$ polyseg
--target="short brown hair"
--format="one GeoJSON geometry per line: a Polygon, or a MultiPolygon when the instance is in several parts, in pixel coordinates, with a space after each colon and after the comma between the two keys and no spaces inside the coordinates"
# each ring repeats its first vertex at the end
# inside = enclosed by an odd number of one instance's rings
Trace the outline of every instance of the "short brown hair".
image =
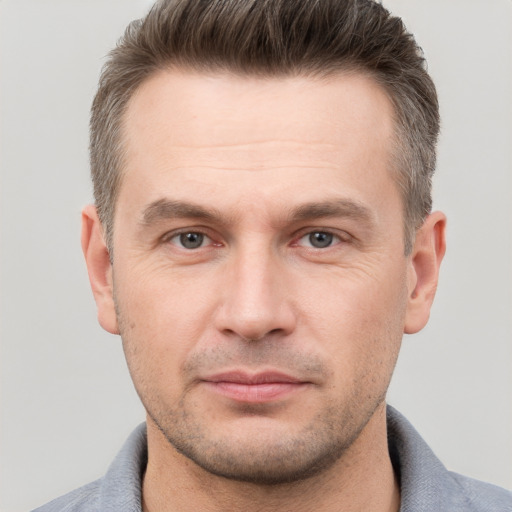
{"type": "Polygon", "coordinates": [[[270,76],[300,75],[323,76],[350,69],[370,74],[385,90],[394,106],[397,144],[394,159],[397,180],[403,197],[405,225],[405,253],[409,253],[417,229],[431,210],[431,178],[435,168],[436,154],[435,150],[439,129],[438,101],[434,85],[425,68],[425,60],[412,35],[407,32],[400,18],[394,17],[379,3],[373,0],[159,0],[146,17],[131,23],[103,68],[97,93],[92,104],[90,154],[95,199],[99,216],[104,228],[107,246],[112,250],[114,211],[121,178],[123,158],[122,124],[127,105],[135,90],[150,76],[159,70],[175,67],[209,72],[226,70],[243,75],[270,76]]]}

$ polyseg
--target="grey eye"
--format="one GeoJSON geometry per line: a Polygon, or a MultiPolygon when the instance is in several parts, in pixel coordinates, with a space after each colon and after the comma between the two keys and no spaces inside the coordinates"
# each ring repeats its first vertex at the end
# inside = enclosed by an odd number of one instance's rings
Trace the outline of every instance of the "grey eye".
{"type": "Polygon", "coordinates": [[[339,236],[329,232],[325,231],[313,231],[308,233],[301,237],[298,243],[300,246],[313,248],[318,249],[322,249],[330,247],[335,244],[341,241],[339,236]]]}
{"type": "Polygon", "coordinates": [[[313,232],[307,235],[309,244],[313,247],[318,248],[324,248],[328,247],[332,244],[334,236],[330,233],[324,232],[313,232]]]}
{"type": "Polygon", "coordinates": [[[185,233],[182,233],[173,237],[172,241],[177,245],[181,245],[183,248],[190,249],[195,249],[200,248],[208,237],[207,237],[201,233],[195,232],[189,232],[185,233]]]}

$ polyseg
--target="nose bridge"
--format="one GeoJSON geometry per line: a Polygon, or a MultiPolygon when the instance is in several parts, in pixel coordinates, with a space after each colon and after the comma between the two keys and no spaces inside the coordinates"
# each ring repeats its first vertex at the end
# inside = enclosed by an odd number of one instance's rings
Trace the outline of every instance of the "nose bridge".
{"type": "Polygon", "coordinates": [[[275,278],[275,268],[276,264],[275,259],[271,253],[271,249],[258,241],[239,251],[238,259],[235,256],[234,267],[234,271],[235,281],[234,292],[237,297],[238,302],[253,311],[263,310],[263,306],[268,305],[275,299],[273,287],[276,285],[275,278]]]}
{"type": "Polygon", "coordinates": [[[224,299],[221,308],[220,325],[221,330],[234,333],[247,340],[257,340],[269,333],[278,333],[285,334],[293,330],[294,320],[292,305],[287,294],[288,287],[284,286],[285,275],[283,274],[284,266],[279,254],[263,237],[255,237],[251,240],[238,246],[231,255],[227,271],[226,288],[223,294],[224,299]]]}

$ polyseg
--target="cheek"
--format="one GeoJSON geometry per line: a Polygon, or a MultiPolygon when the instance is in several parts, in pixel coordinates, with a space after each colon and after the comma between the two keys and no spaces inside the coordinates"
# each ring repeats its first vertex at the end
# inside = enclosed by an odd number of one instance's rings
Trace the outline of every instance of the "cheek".
{"type": "Polygon", "coordinates": [[[193,287],[183,286],[167,276],[147,278],[143,276],[136,277],[131,272],[131,279],[119,279],[114,281],[114,290],[119,326],[126,358],[131,374],[137,389],[158,386],[157,382],[164,383],[166,389],[178,388],[181,369],[188,355],[201,337],[206,327],[205,322],[208,317],[208,305],[193,287]]]}
{"type": "Polygon", "coordinates": [[[402,338],[406,306],[407,289],[403,272],[388,273],[379,279],[362,273],[339,273],[321,286],[317,281],[313,288],[309,285],[310,293],[304,301],[305,323],[310,331],[312,339],[321,339],[325,354],[340,373],[355,378],[355,373],[365,373],[382,368],[385,373],[394,366],[402,338]]]}
{"type": "MultiPolygon", "coordinates": [[[[118,306],[125,312],[125,317],[130,319],[130,326],[138,330],[144,329],[149,335],[159,333],[164,337],[179,337],[181,331],[187,332],[199,329],[204,312],[210,305],[207,300],[205,290],[211,289],[204,273],[178,272],[163,266],[159,268],[142,268],[132,265],[129,272],[123,272],[114,282],[118,306]]],[[[116,271],[115,277],[119,276],[116,271]]]]}
{"type": "Polygon", "coordinates": [[[308,311],[311,319],[318,318],[324,318],[324,326],[332,323],[360,328],[377,324],[391,317],[402,318],[405,311],[407,291],[406,280],[406,271],[405,266],[373,268],[369,266],[364,268],[334,268],[328,273],[309,274],[300,277],[301,282],[296,288],[305,311],[308,311]]]}

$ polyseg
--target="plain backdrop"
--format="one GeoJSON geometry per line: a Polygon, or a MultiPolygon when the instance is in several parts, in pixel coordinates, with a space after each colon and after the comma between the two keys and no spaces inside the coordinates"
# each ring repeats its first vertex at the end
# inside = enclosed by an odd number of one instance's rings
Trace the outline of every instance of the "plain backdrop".
{"type": "MultiPolygon", "coordinates": [[[[1,512],[23,512],[102,475],[131,430],[145,418],[126,370],[119,338],[104,333],[98,325],[79,244],[80,210],[91,198],[88,170],[88,112],[102,63],[129,20],[144,14],[150,3],[139,0],[0,0],[1,258],[1,512]]],[[[430,324],[421,334],[406,337],[388,400],[409,418],[449,469],[512,488],[512,157],[512,4],[510,0],[388,0],[383,3],[404,19],[423,48],[439,92],[443,122],[435,187],[435,205],[449,216],[449,247],[430,324]]]]}

